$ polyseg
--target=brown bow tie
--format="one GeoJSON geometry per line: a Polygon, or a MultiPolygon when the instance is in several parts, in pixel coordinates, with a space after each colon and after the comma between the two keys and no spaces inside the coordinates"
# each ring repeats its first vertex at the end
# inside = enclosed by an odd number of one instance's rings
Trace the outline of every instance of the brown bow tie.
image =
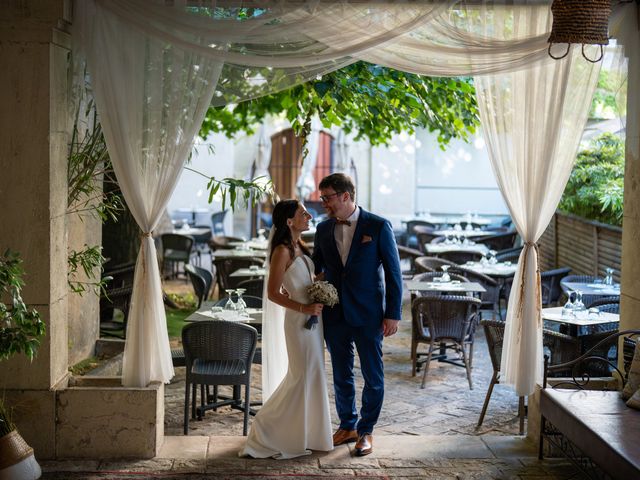
{"type": "Polygon", "coordinates": [[[344,220],[336,219],[336,225],[342,225],[351,226],[351,224],[352,222],[348,220],[344,220]]]}

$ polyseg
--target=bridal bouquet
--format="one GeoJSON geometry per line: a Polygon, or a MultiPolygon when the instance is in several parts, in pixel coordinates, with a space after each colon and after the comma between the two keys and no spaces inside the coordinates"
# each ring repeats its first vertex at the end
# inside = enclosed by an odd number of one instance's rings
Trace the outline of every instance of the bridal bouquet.
{"type": "MultiPolygon", "coordinates": [[[[333,306],[339,303],[339,298],[337,290],[332,284],[326,281],[315,281],[308,287],[307,292],[312,302],[334,307],[333,306]]],[[[309,329],[313,329],[318,322],[318,318],[316,315],[312,315],[305,324],[305,328],[309,329]]]]}

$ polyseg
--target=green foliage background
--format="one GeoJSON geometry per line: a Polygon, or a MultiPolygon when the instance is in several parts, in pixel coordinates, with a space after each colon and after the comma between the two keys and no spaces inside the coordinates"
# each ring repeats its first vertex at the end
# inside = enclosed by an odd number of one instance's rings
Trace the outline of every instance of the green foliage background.
{"type": "Polygon", "coordinates": [[[559,205],[561,211],[605,223],[622,227],[624,179],[624,144],[621,138],[613,134],[606,133],[594,139],[589,147],[579,152],[572,172],[559,205]]]}
{"type": "Polygon", "coordinates": [[[363,62],[358,62],[311,81],[277,93],[250,100],[228,107],[211,107],[208,111],[199,134],[204,139],[211,132],[221,132],[231,138],[240,132],[253,133],[255,127],[268,115],[284,115],[290,122],[297,135],[304,137],[308,130],[312,116],[317,113],[326,129],[336,124],[348,133],[355,132],[355,140],[366,139],[373,145],[387,144],[394,134],[404,131],[412,134],[416,128],[425,128],[438,133],[438,142],[443,149],[452,138],[468,139],[475,132],[479,122],[474,86],[471,78],[441,78],[421,76],[363,62]]]}

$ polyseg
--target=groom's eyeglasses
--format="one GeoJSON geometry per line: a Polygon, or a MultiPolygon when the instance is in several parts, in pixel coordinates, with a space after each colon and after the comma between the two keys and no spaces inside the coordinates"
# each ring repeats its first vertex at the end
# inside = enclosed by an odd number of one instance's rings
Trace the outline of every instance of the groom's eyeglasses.
{"type": "Polygon", "coordinates": [[[331,198],[333,197],[341,194],[345,192],[334,192],[336,193],[326,195],[322,195],[319,197],[322,202],[326,202],[331,198]]]}

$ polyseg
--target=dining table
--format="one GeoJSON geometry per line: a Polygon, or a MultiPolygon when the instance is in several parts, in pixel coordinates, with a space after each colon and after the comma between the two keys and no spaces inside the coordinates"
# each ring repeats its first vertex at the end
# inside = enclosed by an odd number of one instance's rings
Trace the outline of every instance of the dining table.
{"type": "Polygon", "coordinates": [[[591,282],[587,283],[577,282],[561,282],[561,286],[564,292],[568,294],[570,292],[579,291],[586,296],[620,296],[620,284],[616,283],[609,285],[602,283],[595,283],[591,282]]]}
{"type": "Polygon", "coordinates": [[[613,331],[618,329],[620,319],[619,314],[604,312],[600,312],[595,309],[587,309],[579,311],[573,311],[570,313],[562,307],[552,307],[548,308],[543,308],[541,312],[543,321],[547,327],[575,337],[581,337],[605,331],[613,331]]]}
{"type": "Polygon", "coordinates": [[[241,268],[231,273],[229,277],[244,277],[248,278],[257,277],[264,277],[266,274],[266,269],[261,267],[254,268],[251,267],[247,268],[241,268]]]}
{"type": "Polygon", "coordinates": [[[237,247],[258,250],[266,250],[268,247],[268,241],[265,239],[253,239],[243,242],[235,241],[227,243],[230,247],[239,248],[237,247]]]}
{"type": "Polygon", "coordinates": [[[186,227],[178,228],[172,230],[172,233],[181,235],[190,236],[196,236],[205,235],[211,232],[211,228],[201,227],[192,227],[188,226],[186,227]]]}
{"type": "Polygon", "coordinates": [[[428,243],[424,245],[425,251],[429,254],[436,254],[455,251],[476,252],[482,255],[485,255],[489,253],[489,248],[483,244],[467,243],[469,244],[459,243],[439,242],[441,243],[428,243]]]}
{"type": "Polygon", "coordinates": [[[262,323],[262,309],[256,308],[246,308],[243,313],[235,310],[226,310],[216,304],[219,302],[209,301],[205,301],[198,310],[192,313],[185,318],[185,322],[193,322],[211,320],[220,320],[244,323],[257,327],[261,327],[262,323]]]}
{"type": "Polygon", "coordinates": [[[482,226],[487,226],[492,223],[489,218],[481,216],[469,214],[467,215],[445,215],[423,214],[418,214],[414,216],[401,219],[405,223],[412,221],[425,221],[437,225],[454,225],[464,223],[471,223],[482,226]]]}
{"type": "Polygon", "coordinates": [[[218,249],[212,252],[212,257],[217,258],[240,258],[259,257],[266,258],[267,254],[266,250],[260,250],[241,248],[237,248],[233,249],[218,249]]]}
{"type": "Polygon", "coordinates": [[[461,266],[473,271],[479,273],[498,279],[512,278],[515,274],[517,269],[517,264],[508,261],[504,262],[491,263],[491,261],[481,261],[477,262],[467,262],[461,266]]]}
{"type": "Polygon", "coordinates": [[[432,234],[446,237],[456,237],[460,238],[477,237],[490,236],[495,234],[495,232],[485,230],[477,229],[441,229],[437,230],[433,230],[432,234]]]}
{"type": "Polygon", "coordinates": [[[425,281],[407,280],[405,283],[407,290],[414,292],[423,292],[458,293],[462,294],[469,293],[483,293],[487,291],[481,284],[474,282],[461,282],[457,280],[447,281],[425,281]]]}

